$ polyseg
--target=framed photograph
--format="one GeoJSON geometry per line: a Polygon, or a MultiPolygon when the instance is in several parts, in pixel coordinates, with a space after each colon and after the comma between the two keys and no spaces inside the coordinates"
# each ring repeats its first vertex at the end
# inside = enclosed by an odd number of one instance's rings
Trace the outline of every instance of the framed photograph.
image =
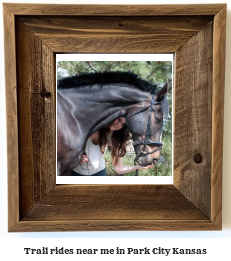
{"type": "MultiPolygon", "coordinates": [[[[8,207],[9,213],[8,228],[10,232],[37,231],[57,231],[158,230],[222,230],[222,167],[223,113],[224,92],[226,8],[226,4],[188,5],[123,5],[123,9],[117,5],[73,5],[11,4],[5,3],[3,7],[4,11],[4,27],[7,113],[8,171],[8,207]],[[120,183],[112,182],[57,182],[56,148],[58,135],[55,130],[58,122],[56,113],[57,101],[57,56],[66,55],[91,55],[92,59],[80,59],[84,61],[97,61],[92,55],[118,55],[116,60],[121,62],[120,55],[142,55],[141,61],[152,61],[151,56],[155,54],[173,55],[173,94],[174,100],[172,109],[173,121],[173,132],[172,183],[146,182],[137,183],[133,180],[140,177],[131,177],[131,183],[124,181],[120,183]]],[[[133,58],[127,61],[140,61],[133,58]]]]}
{"type": "Polygon", "coordinates": [[[82,125],[81,130],[86,130],[86,136],[88,127],[84,127],[86,121],[89,128],[93,128],[94,121],[103,124],[102,134],[114,135],[118,136],[127,133],[128,127],[112,131],[107,131],[111,123],[112,107],[115,114],[127,109],[126,115],[121,115],[130,128],[126,143],[126,152],[122,159],[122,173],[113,166],[112,149],[109,145],[103,154],[99,152],[101,162],[96,158],[97,153],[96,148],[88,138],[84,156],[89,155],[89,161],[85,162],[79,161],[65,176],[63,168],[57,165],[61,170],[57,170],[56,184],[169,184],[173,184],[173,166],[172,162],[173,154],[172,148],[173,134],[172,128],[173,110],[173,86],[172,82],[174,54],[56,54],[57,79],[58,92],[56,115],[60,109],[56,123],[60,130],[56,129],[57,145],[57,163],[63,166],[66,159],[72,166],[74,159],[69,161],[75,147],[86,139],[82,132],[78,133],[78,126],[82,125]],[[154,90],[158,93],[166,85],[166,96],[159,103],[155,102],[151,107],[150,103],[153,94],[146,90],[148,97],[144,96],[146,83],[150,86],[150,91],[154,90]],[[145,150],[144,140],[146,135],[147,153],[140,155],[146,161],[154,166],[135,170],[132,166],[138,165],[140,150],[145,150]],[[70,114],[76,116],[73,123],[78,122],[72,135],[67,131],[72,123],[73,117],[69,118],[70,114]],[[135,92],[139,81],[145,87],[140,89],[142,96],[135,92]],[[71,98],[75,108],[66,110],[66,104],[70,102],[71,98]],[[149,114],[151,121],[150,109],[152,114],[156,113],[156,119],[152,118],[153,124],[148,123],[149,114]],[[143,140],[142,145],[137,144],[137,149],[133,145],[133,140],[143,140]],[[70,135],[70,142],[63,156],[64,148],[70,135]],[[67,93],[73,92],[68,99],[62,99],[67,93]],[[102,176],[102,168],[105,168],[107,177],[102,176]],[[132,133],[138,134],[140,128],[140,135],[136,138],[132,133]],[[81,175],[75,176],[77,170],[81,175]],[[132,83],[132,87],[125,87],[132,83]],[[65,136],[65,141],[60,138],[65,136]],[[137,122],[138,126],[132,126],[137,122]],[[146,102],[147,97],[151,98],[146,102]],[[104,85],[103,91],[100,89],[104,85]],[[80,115],[75,111],[80,111],[80,115]],[[152,138],[152,143],[148,140],[152,138]],[[69,156],[67,151],[71,151],[69,156]]]}

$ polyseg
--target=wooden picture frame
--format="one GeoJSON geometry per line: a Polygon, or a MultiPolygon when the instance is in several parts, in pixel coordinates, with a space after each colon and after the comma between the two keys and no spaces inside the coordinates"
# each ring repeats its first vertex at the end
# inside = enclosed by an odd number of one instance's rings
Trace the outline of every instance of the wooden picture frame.
{"type": "Polygon", "coordinates": [[[226,4],[190,5],[86,5],[12,4],[4,3],[4,26],[7,116],[8,168],[8,185],[9,189],[8,202],[9,215],[8,228],[10,232],[37,231],[46,231],[167,230],[222,230],[222,156],[225,53],[226,4]],[[56,173],[55,150],[56,139],[55,134],[55,53],[175,53],[174,164],[174,185],[56,185],[55,180],[56,173]]]}

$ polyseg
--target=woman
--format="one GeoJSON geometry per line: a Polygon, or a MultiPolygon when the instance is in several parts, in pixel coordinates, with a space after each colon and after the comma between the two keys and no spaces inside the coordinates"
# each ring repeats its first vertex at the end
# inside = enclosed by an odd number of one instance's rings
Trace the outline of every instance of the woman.
{"type": "Polygon", "coordinates": [[[139,165],[131,166],[127,166],[123,165],[122,161],[122,157],[125,155],[126,151],[127,142],[130,138],[130,134],[126,125],[126,120],[123,116],[114,121],[111,125],[100,130],[91,135],[87,142],[84,154],[80,163],[77,167],[72,170],[71,175],[74,176],[82,176],[86,175],[97,176],[106,176],[105,163],[103,157],[107,147],[109,145],[111,146],[111,150],[113,165],[117,174],[123,174],[139,169],[147,169],[152,167],[153,165],[143,167],[139,165]]]}

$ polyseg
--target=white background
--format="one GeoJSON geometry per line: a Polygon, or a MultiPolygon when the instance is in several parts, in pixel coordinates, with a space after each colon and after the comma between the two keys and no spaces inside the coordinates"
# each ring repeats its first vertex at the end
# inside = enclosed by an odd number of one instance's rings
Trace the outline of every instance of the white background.
{"type": "MultiPolygon", "coordinates": [[[[151,0],[133,1],[126,0],[118,1],[87,1],[72,1],[68,0],[62,1],[45,1],[41,0],[36,3],[54,3],[75,4],[177,4],[228,3],[228,9],[227,17],[226,66],[225,106],[225,108],[223,172],[223,230],[215,232],[211,231],[203,232],[199,231],[169,232],[148,232],[144,231],[120,232],[74,232],[26,233],[7,233],[7,167],[6,163],[7,159],[6,144],[6,126],[4,68],[3,29],[2,16],[2,0],[1,1],[0,11],[1,15],[0,36],[0,127],[0,165],[1,167],[0,180],[0,255],[2,260],[7,260],[24,258],[24,260],[37,260],[42,258],[45,260],[82,260],[89,260],[96,258],[115,260],[119,259],[126,260],[160,260],[164,259],[173,260],[210,260],[213,258],[219,258],[222,260],[231,260],[231,201],[231,158],[231,123],[230,119],[231,105],[230,99],[231,97],[231,76],[230,72],[231,68],[231,1],[214,0],[194,1],[169,1],[164,0],[160,1],[151,0]],[[207,255],[171,255],[167,257],[163,255],[111,255],[99,256],[55,255],[51,256],[45,255],[24,255],[23,247],[38,248],[42,247],[89,248],[114,248],[119,247],[125,249],[129,247],[138,248],[142,248],[146,247],[151,249],[155,247],[171,248],[175,247],[184,248],[207,248],[207,255]]],[[[37,1],[10,1],[6,0],[3,2],[32,3],[37,1]]]]}

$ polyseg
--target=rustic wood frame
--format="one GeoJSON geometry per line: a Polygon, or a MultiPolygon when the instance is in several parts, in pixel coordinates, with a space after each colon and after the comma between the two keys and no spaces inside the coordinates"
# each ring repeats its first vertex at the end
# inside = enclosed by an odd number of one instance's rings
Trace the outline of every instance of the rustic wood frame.
{"type": "Polygon", "coordinates": [[[225,50],[226,4],[192,5],[153,5],[147,6],[67,5],[9,4],[4,4],[4,27],[6,82],[8,161],[8,185],[9,189],[8,204],[9,213],[8,228],[10,232],[35,231],[146,230],[222,230],[222,213],[221,209],[223,118],[225,50]],[[174,185],[55,185],[55,54],[64,52],[107,53],[175,53],[175,106],[174,185]]]}

